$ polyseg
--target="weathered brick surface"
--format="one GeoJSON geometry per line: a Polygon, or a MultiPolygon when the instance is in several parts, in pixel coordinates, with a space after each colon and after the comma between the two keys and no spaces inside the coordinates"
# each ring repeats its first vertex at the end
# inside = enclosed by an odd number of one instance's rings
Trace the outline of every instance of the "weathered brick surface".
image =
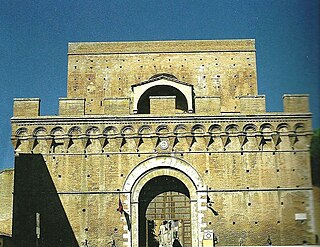
{"type": "Polygon", "coordinates": [[[221,101],[220,97],[213,97],[207,96],[209,97],[199,97],[195,98],[195,103],[196,107],[195,112],[196,110],[197,114],[206,115],[219,115],[221,112],[221,101]]]}
{"type": "Polygon", "coordinates": [[[266,112],[265,97],[263,96],[241,96],[240,99],[240,110],[241,114],[262,114],[266,112]]]}
{"type": "MultiPolygon", "coordinates": [[[[246,245],[266,245],[269,234],[274,245],[300,244],[304,241],[314,243],[318,219],[313,215],[319,201],[313,201],[310,171],[309,150],[311,131],[311,114],[305,111],[307,102],[301,100],[301,112],[265,113],[265,99],[257,94],[254,40],[237,41],[203,41],[108,43],[73,43],[69,45],[68,86],[68,100],[60,105],[63,114],[53,117],[40,117],[28,120],[13,117],[12,122],[12,138],[15,152],[22,155],[17,161],[19,169],[25,164],[33,168],[33,164],[27,157],[37,156],[38,169],[35,165],[33,172],[35,176],[40,168],[53,187],[40,186],[39,190],[55,190],[57,198],[51,199],[64,214],[65,239],[70,230],[79,244],[88,242],[89,246],[105,246],[114,240],[118,246],[142,246],[144,231],[139,205],[145,205],[148,184],[154,177],[171,176],[184,185],[187,190],[179,189],[190,198],[192,246],[201,246],[204,229],[213,229],[219,240],[219,245],[238,245],[241,240],[246,245]],[[150,103],[150,114],[141,114],[135,93],[142,97],[155,88],[152,94],[146,96],[150,103]],[[129,232],[124,215],[117,212],[120,197],[125,210],[131,215],[132,228],[129,232]],[[303,222],[295,219],[296,214],[304,213],[307,217],[303,222]],[[78,98],[85,99],[85,108],[80,108],[78,98]],[[208,206],[213,207],[220,215],[214,216],[208,206]],[[186,96],[186,101],[176,100],[182,95],[186,96]],[[75,116],[71,105],[74,99],[75,116]],[[28,154],[24,160],[22,154],[28,154]],[[211,204],[207,204],[208,196],[211,204]]],[[[151,185],[155,192],[166,185],[151,185]]],[[[16,214],[15,219],[23,216],[16,214]]]]}
{"type": "Polygon", "coordinates": [[[173,115],[175,114],[176,104],[176,97],[174,96],[151,96],[149,97],[150,103],[150,114],[167,115],[173,115]]]}
{"type": "MultiPolygon", "coordinates": [[[[121,115],[128,115],[130,112],[130,99],[126,98],[107,98],[103,100],[104,110],[104,114],[111,115],[116,115],[114,116],[121,115]]],[[[98,114],[101,112],[97,112],[98,114]]]]}
{"type": "Polygon", "coordinates": [[[103,113],[100,105],[104,98],[119,98],[124,97],[133,98],[131,86],[137,83],[145,81],[158,73],[167,73],[176,76],[178,80],[187,82],[193,85],[195,96],[221,96],[221,112],[238,111],[237,106],[239,102],[238,95],[257,95],[256,66],[254,40],[244,40],[236,41],[228,40],[226,41],[192,41],[150,43],[131,42],[127,43],[73,43],[69,44],[68,77],[68,98],[82,97],[87,99],[86,104],[87,114],[103,113]],[[142,52],[141,48],[148,47],[146,51],[142,52]],[[123,51],[119,53],[115,52],[121,49],[123,51]]]}
{"type": "Polygon", "coordinates": [[[0,171],[0,199],[1,203],[0,210],[0,233],[2,234],[11,235],[12,233],[12,217],[13,195],[13,187],[14,171],[11,169],[6,169],[8,170],[4,170],[0,171]]]}
{"type": "Polygon", "coordinates": [[[303,94],[297,95],[293,95],[287,94],[283,96],[284,106],[284,111],[289,113],[304,112],[309,112],[309,104],[308,95],[303,94]]]}
{"type": "Polygon", "coordinates": [[[17,99],[14,99],[14,104],[13,115],[16,117],[38,117],[40,113],[40,99],[35,98],[23,99],[19,99],[21,98],[17,99]]]}
{"type": "Polygon", "coordinates": [[[60,98],[59,101],[59,115],[64,116],[81,116],[85,114],[85,99],[76,99],[60,98]]]}

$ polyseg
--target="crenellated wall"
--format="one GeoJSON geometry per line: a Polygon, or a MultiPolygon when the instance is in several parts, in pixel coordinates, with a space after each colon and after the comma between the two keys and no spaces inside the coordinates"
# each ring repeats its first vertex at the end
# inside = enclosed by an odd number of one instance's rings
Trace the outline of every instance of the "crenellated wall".
{"type": "Polygon", "coordinates": [[[285,94],[283,97],[284,112],[292,113],[303,112],[309,112],[309,95],[305,94],[285,94]]]}
{"type": "MultiPolygon", "coordinates": [[[[104,231],[108,232],[115,228],[122,233],[121,221],[112,220],[97,231],[87,225],[96,225],[104,214],[117,220],[117,212],[110,212],[109,208],[117,208],[118,193],[122,191],[125,180],[136,165],[149,158],[164,155],[180,158],[191,164],[199,172],[207,187],[202,189],[214,202],[214,207],[222,215],[218,218],[205,211],[203,224],[210,228],[213,224],[221,244],[231,244],[236,245],[243,232],[246,232],[246,244],[263,243],[267,237],[263,228],[267,228],[275,244],[300,243],[301,239],[299,233],[305,232],[304,237],[309,243],[313,241],[311,223],[299,224],[293,217],[298,213],[306,213],[309,220],[313,216],[309,210],[311,206],[309,198],[312,192],[311,188],[309,154],[310,134],[310,115],[289,117],[272,115],[267,120],[260,117],[236,117],[206,118],[198,118],[196,125],[192,119],[180,119],[152,118],[118,117],[117,121],[111,118],[81,118],[65,119],[59,116],[54,119],[40,118],[27,124],[13,118],[13,140],[16,153],[42,154],[54,184],[68,216],[72,228],[78,241],[86,239],[99,239],[104,231]],[[159,145],[160,141],[167,141],[169,145],[163,150],[159,145]],[[98,201],[103,201],[107,208],[102,208],[98,201]],[[97,215],[96,219],[89,215],[97,215]],[[78,219],[78,213],[82,220],[78,219]]],[[[125,204],[125,208],[129,210],[129,205],[125,204]]]]}
{"type": "Polygon", "coordinates": [[[309,156],[312,128],[307,95],[284,95],[284,112],[266,112],[265,95],[258,95],[257,88],[254,40],[184,41],[93,43],[69,43],[68,66],[68,98],[59,98],[59,116],[39,116],[40,99],[15,99],[12,123],[12,141],[16,157],[15,211],[13,233],[18,243],[35,241],[33,216],[40,211],[44,229],[39,243],[44,246],[61,246],[61,241],[66,245],[108,246],[114,241],[117,246],[142,246],[147,237],[141,237],[147,230],[142,205],[146,204],[149,185],[156,191],[164,185],[158,181],[169,181],[180,188],[175,190],[189,200],[187,217],[189,246],[202,246],[205,230],[213,230],[219,241],[219,245],[266,245],[270,235],[273,245],[296,245],[304,242],[315,243],[315,229],[317,225],[313,219],[314,206],[309,156]],[[119,198],[127,215],[115,211],[119,206],[119,198]],[[59,221],[61,234],[57,235],[51,229],[56,227],[59,221]],[[21,219],[32,219],[23,226],[21,219]]]}
{"type": "MultiPolygon", "coordinates": [[[[195,109],[193,114],[204,116],[228,115],[232,114],[243,115],[271,114],[266,112],[265,96],[257,95],[255,96],[239,96],[239,105],[234,112],[227,113],[221,111],[221,98],[212,96],[198,97],[194,98],[195,109]]],[[[104,115],[126,115],[124,116],[132,115],[132,102],[130,98],[105,98],[100,106],[104,115]]],[[[93,115],[91,114],[87,114],[86,110],[86,99],[82,98],[59,98],[59,115],[64,116],[76,116],[93,115]]],[[[283,96],[284,114],[289,113],[309,113],[309,96],[304,94],[287,94],[283,96]]],[[[40,116],[40,99],[15,98],[14,101],[14,117],[36,117],[40,116]]],[[[174,115],[178,114],[181,115],[181,112],[175,111],[174,104],[166,108],[167,110],[166,115],[174,115]]],[[[161,109],[161,104],[155,107],[149,115],[162,115],[161,109]],[[156,112],[158,108],[160,112],[156,112]]],[[[154,99],[158,98],[155,96],[150,96],[154,99]]]]}
{"type": "Polygon", "coordinates": [[[16,98],[14,99],[13,112],[13,116],[16,117],[27,117],[25,118],[32,117],[36,117],[40,116],[40,99],[36,98],[16,98]]]}
{"type": "Polygon", "coordinates": [[[103,114],[103,110],[104,98],[130,98],[133,103],[134,96],[131,86],[149,80],[155,75],[164,73],[173,75],[180,81],[186,82],[194,87],[194,93],[195,97],[214,96],[221,96],[221,112],[234,112],[239,102],[238,96],[247,95],[257,95],[255,40],[219,40],[217,41],[205,41],[143,42],[91,43],[70,43],[68,57],[68,98],[86,98],[86,114],[103,114]]]}

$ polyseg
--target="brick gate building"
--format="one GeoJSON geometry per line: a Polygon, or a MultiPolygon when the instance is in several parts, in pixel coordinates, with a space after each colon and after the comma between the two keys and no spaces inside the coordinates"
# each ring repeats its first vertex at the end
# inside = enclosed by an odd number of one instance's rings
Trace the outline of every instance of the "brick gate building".
{"type": "Polygon", "coordinates": [[[178,237],[182,246],[189,247],[212,245],[212,233],[216,236],[220,245],[265,245],[271,240],[274,245],[290,245],[315,242],[315,223],[313,219],[313,206],[309,150],[311,131],[311,115],[309,111],[307,95],[283,95],[284,112],[266,112],[265,97],[258,94],[257,85],[255,40],[214,40],[202,41],[117,42],[113,43],[70,43],[68,54],[68,97],[59,99],[59,114],[55,116],[39,116],[40,99],[15,99],[12,123],[12,139],[16,154],[15,169],[13,236],[18,246],[31,246],[30,242],[42,246],[148,246],[156,246],[164,235],[158,236],[160,230],[166,229],[166,242],[178,237]],[[167,220],[166,228],[160,226],[167,220]]]}

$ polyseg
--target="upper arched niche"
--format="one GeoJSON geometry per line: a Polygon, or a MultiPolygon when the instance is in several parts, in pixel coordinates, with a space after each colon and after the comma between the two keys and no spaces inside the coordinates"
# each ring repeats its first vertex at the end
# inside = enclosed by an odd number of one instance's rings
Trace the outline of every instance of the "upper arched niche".
{"type": "Polygon", "coordinates": [[[175,76],[168,74],[158,74],[153,76],[148,80],[131,86],[134,94],[133,107],[133,113],[139,113],[146,114],[150,113],[150,103],[149,96],[175,96],[176,106],[176,111],[181,112],[193,112],[192,91],[192,85],[178,80],[175,76]]]}

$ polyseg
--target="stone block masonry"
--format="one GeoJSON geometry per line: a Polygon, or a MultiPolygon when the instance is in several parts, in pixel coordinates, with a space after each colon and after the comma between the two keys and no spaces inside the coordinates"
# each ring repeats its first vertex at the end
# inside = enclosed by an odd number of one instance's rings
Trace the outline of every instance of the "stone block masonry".
{"type": "Polygon", "coordinates": [[[252,245],[266,245],[269,237],[274,245],[298,245],[304,243],[316,243],[318,219],[314,214],[320,203],[314,200],[316,191],[312,188],[309,149],[312,135],[311,124],[311,114],[308,108],[308,95],[284,95],[284,112],[266,112],[265,96],[258,95],[254,40],[215,40],[209,41],[178,41],[70,43],[68,55],[68,97],[59,99],[59,116],[38,116],[39,100],[15,99],[12,123],[12,141],[16,155],[15,170],[13,233],[17,246],[27,246],[25,241],[34,242],[35,214],[40,212],[43,226],[40,241],[43,246],[108,246],[114,243],[118,246],[150,246],[159,240],[158,231],[165,220],[178,226],[177,236],[183,247],[200,247],[208,240],[204,233],[213,230],[221,246],[252,245]],[[51,230],[60,225],[60,233],[51,230]],[[21,224],[25,218],[32,219],[25,224],[21,224]],[[22,109],[27,106],[31,109],[23,113],[22,109]]]}

